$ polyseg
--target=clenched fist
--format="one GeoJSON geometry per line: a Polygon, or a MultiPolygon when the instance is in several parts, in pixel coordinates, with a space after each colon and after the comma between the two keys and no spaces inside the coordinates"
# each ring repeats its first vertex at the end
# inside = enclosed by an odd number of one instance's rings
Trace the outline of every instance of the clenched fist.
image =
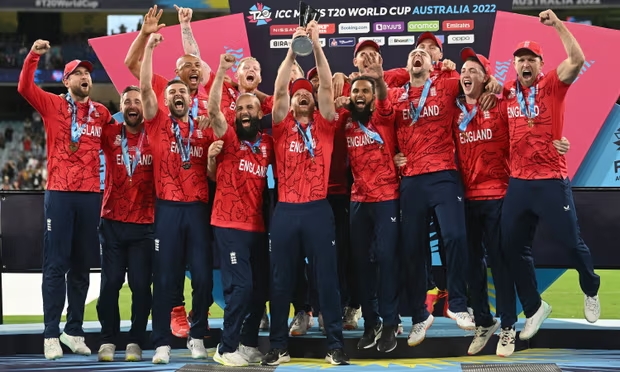
{"type": "Polygon", "coordinates": [[[236,61],[236,59],[233,55],[229,54],[222,54],[220,57],[220,68],[227,70],[233,67],[236,61]]]}
{"type": "Polygon", "coordinates": [[[554,26],[559,22],[560,22],[558,17],[557,16],[552,10],[545,10],[539,14],[539,19],[542,24],[549,26],[554,26]]]}
{"type": "Polygon", "coordinates": [[[209,146],[208,153],[208,157],[210,158],[214,158],[218,155],[219,155],[223,147],[224,142],[221,140],[216,140],[209,146]]]}
{"type": "Polygon", "coordinates": [[[162,35],[157,33],[152,33],[149,39],[148,46],[148,47],[152,49],[156,47],[163,41],[163,37],[162,35]]]}
{"type": "Polygon", "coordinates": [[[45,54],[51,47],[49,41],[39,39],[34,42],[31,51],[34,53],[41,55],[45,54]]]}

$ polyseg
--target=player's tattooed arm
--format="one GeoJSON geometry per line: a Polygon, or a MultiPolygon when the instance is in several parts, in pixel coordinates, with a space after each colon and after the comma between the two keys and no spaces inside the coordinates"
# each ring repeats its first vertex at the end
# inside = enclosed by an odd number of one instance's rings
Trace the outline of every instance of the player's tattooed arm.
{"type": "Polygon", "coordinates": [[[156,46],[163,41],[163,37],[159,34],[156,33],[151,35],[149,40],[145,48],[143,61],[141,65],[140,74],[140,86],[144,119],[149,120],[153,119],[157,114],[158,108],[157,97],[153,89],[152,81],[153,75],[153,52],[156,46]]]}
{"type": "Polygon", "coordinates": [[[199,48],[192,31],[191,22],[193,11],[191,8],[178,7],[176,4],[174,7],[177,12],[182,34],[182,42],[185,55],[186,54],[194,55],[201,60],[202,70],[203,84],[207,83],[209,79],[211,71],[211,67],[206,62],[201,59],[199,48]]]}
{"type": "Polygon", "coordinates": [[[220,63],[209,94],[209,99],[207,107],[212,127],[216,138],[221,138],[225,134],[228,127],[225,117],[221,110],[222,91],[224,80],[227,70],[233,66],[236,60],[235,57],[230,54],[222,54],[220,57],[220,63]]]}

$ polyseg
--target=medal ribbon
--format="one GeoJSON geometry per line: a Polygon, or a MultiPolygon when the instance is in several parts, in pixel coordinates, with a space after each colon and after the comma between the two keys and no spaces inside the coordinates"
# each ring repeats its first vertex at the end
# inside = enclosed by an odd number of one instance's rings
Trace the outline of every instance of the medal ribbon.
{"type": "Polygon", "coordinates": [[[460,109],[463,113],[464,115],[459,125],[459,129],[462,131],[466,130],[468,125],[475,116],[476,116],[477,112],[477,105],[474,105],[474,106],[471,111],[468,111],[466,105],[462,103],[460,99],[458,97],[456,100],[456,104],[460,109]]]}
{"type": "MultiPolygon", "coordinates": [[[[420,116],[422,109],[423,109],[431,87],[432,80],[428,78],[424,85],[422,93],[420,97],[417,109],[411,100],[409,103],[410,107],[410,112],[412,123],[416,123],[420,116]]],[[[410,87],[410,83],[407,83],[404,88],[405,88],[405,92],[408,92],[410,87]]]]}
{"type": "Polygon", "coordinates": [[[184,147],[183,140],[184,140],[181,135],[179,125],[175,118],[169,116],[173,123],[172,127],[173,133],[176,139],[177,144],[179,148],[179,152],[183,163],[189,162],[191,154],[190,151],[190,140],[192,135],[194,131],[194,121],[191,115],[188,117],[189,127],[189,134],[187,138],[186,144],[184,147]]]}
{"type": "Polygon", "coordinates": [[[536,85],[532,85],[529,90],[530,92],[527,98],[527,108],[526,103],[524,98],[524,94],[522,90],[521,85],[517,79],[516,86],[516,97],[520,107],[521,112],[529,119],[533,119],[537,116],[535,110],[535,102],[537,91],[536,85]]]}
{"type": "Polygon", "coordinates": [[[297,129],[300,134],[301,132],[302,138],[309,153],[311,158],[314,158],[314,153],[312,137],[311,131],[312,123],[309,123],[305,131],[302,129],[301,124],[297,121],[296,120],[296,125],[297,129]]]}
{"type": "Polygon", "coordinates": [[[198,98],[196,97],[194,97],[192,101],[191,113],[191,117],[196,118],[198,117],[198,98]]]}
{"type": "Polygon", "coordinates": [[[367,127],[363,125],[360,121],[358,121],[358,125],[367,136],[376,142],[382,145],[384,144],[384,142],[379,134],[371,128],[371,124],[369,122],[368,127],[367,127]]]}
{"type": "Polygon", "coordinates": [[[82,132],[86,126],[88,122],[92,122],[91,114],[96,111],[92,101],[89,99],[89,109],[88,114],[87,121],[80,125],[78,123],[78,117],[77,119],[78,111],[77,106],[68,92],[65,96],[65,98],[69,105],[71,112],[72,119],[71,124],[71,142],[78,143],[82,134],[82,132]]]}
{"type": "Polygon", "coordinates": [[[249,141],[244,140],[244,141],[241,142],[247,146],[247,147],[251,149],[253,153],[258,154],[260,150],[259,146],[260,146],[262,140],[262,136],[258,138],[258,139],[256,142],[252,143],[249,141]]]}
{"type": "Polygon", "coordinates": [[[123,124],[121,131],[121,146],[122,156],[123,162],[127,171],[129,178],[132,178],[141,157],[141,153],[142,149],[143,141],[145,137],[145,133],[144,129],[142,129],[135,152],[134,156],[133,161],[130,162],[129,149],[125,126],[123,124]]]}

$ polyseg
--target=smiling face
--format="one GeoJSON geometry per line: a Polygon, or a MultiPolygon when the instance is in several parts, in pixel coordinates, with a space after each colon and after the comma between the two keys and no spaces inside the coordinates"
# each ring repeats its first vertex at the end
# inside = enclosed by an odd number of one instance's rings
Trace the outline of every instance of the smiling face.
{"type": "Polygon", "coordinates": [[[239,139],[251,141],[255,139],[260,129],[260,122],[262,115],[261,104],[257,97],[251,94],[242,94],[236,101],[235,115],[236,117],[236,131],[239,139]]]}
{"type": "Polygon", "coordinates": [[[165,103],[168,107],[172,116],[180,119],[185,117],[188,113],[191,106],[191,97],[187,85],[181,82],[172,82],[166,89],[165,99],[165,103]]]}
{"type": "Polygon", "coordinates": [[[432,60],[430,54],[426,51],[420,48],[416,48],[409,53],[407,65],[407,69],[411,76],[417,77],[422,75],[431,71],[432,67],[432,60]]]}
{"type": "Polygon", "coordinates": [[[298,89],[292,97],[291,102],[291,109],[295,116],[310,116],[314,110],[315,106],[314,96],[311,92],[305,89],[298,89]]]}
{"type": "Polygon", "coordinates": [[[252,58],[246,58],[240,62],[236,75],[237,80],[240,86],[245,89],[251,91],[256,89],[262,80],[261,73],[261,68],[260,64],[256,59],[252,58]]]}
{"type": "Polygon", "coordinates": [[[86,67],[79,66],[81,67],[76,68],[73,72],[63,80],[64,86],[68,89],[70,93],[79,98],[85,98],[89,96],[92,85],[92,79],[90,73],[86,67]]]}
{"type": "Polygon", "coordinates": [[[120,108],[123,113],[124,120],[127,125],[131,127],[136,127],[143,122],[143,111],[140,92],[136,90],[128,90],[122,95],[121,99],[120,108]]]}
{"type": "Polygon", "coordinates": [[[189,88],[192,92],[198,89],[198,87],[202,79],[202,65],[200,60],[198,57],[190,55],[185,55],[177,60],[175,72],[180,79],[187,84],[189,88]]]}
{"type": "Polygon", "coordinates": [[[477,99],[481,95],[484,90],[485,85],[488,80],[488,77],[479,63],[474,60],[467,60],[464,64],[461,70],[460,80],[462,88],[466,96],[468,96],[477,99]]]}
{"type": "Polygon", "coordinates": [[[364,123],[368,122],[372,113],[372,109],[375,98],[375,86],[371,80],[363,78],[357,78],[352,83],[350,97],[350,103],[348,109],[351,113],[352,119],[364,123]]]}
{"type": "Polygon", "coordinates": [[[539,56],[526,49],[524,49],[515,56],[513,64],[518,76],[519,81],[523,86],[528,87],[534,84],[538,75],[542,70],[544,63],[539,56]]]}

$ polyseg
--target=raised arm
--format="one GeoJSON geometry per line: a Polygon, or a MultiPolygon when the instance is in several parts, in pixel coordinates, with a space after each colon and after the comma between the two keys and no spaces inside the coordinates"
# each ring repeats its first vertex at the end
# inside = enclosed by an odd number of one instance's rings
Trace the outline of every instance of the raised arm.
{"type": "Polygon", "coordinates": [[[321,114],[326,120],[330,121],[334,120],[336,113],[334,102],[334,97],[332,81],[332,75],[330,67],[326,58],[319,40],[319,32],[318,23],[312,20],[307,27],[309,35],[312,40],[316,66],[319,79],[319,85],[317,93],[317,98],[319,110],[321,114]]]}
{"type": "Polygon", "coordinates": [[[203,84],[207,84],[210,78],[211,68],[206,62],[201,59],[198,45],[194,37],[191,26],[191,22],[193,11],[191,8],[181,7],[174,5],[175,9],[178,13],[178,17],[181,28],[183,49],[185,54],[193,55],[200,59],[202,67],[203,84]]]}
{"type": "Polygon", "coordinates": [[[140,84],[143,112],[145,120],[151,120],[157,115],[158,107],[157,97],[152,85],[153,71],[152,64],[153,66],[153,53],[154,49],[164,38],[159,34],[152,34],[144,50],[144,58],[141,65],[140,74],[140,84]]]}
{"type": "MultiPolygon", "coordinates": [[[[290,47],[286,56],[280,66],[276,77],[273,97],[272,118],[273,124],[276,125],[280,123],[288,114],[290,106],[289,84],[291,77],[291,72],[296,56],[290,47]]],[[[304,28],[298,27],[293,37],[293,39],[298,36],[305,36],[306,32],[304,28]]]]}
{"type": "Polygon", "coordinates": [[[143,57],[144,51],[151,34],[158,32],[161,28],[165,27],[165,24],[159,24],[159,21],[163,13],[163,9],[158,11],[156,4],[145,15],[141,29],[138,35],[131,45],[124,60],[125,65],[130,71],[134,77],[140,79],[141,61],[143,57]]]}
{"type": "Polygon", "coordinates": [[[223,140],[215,140],[209,147],[208,152],[207,175],[210,180],[216,182],[217,158],[221,151],[223,147],[223,140]]]}
{"type": "Polygon", "coordinates": [[[220,56],[220,63],[209,94],[208,107],[208,113],[211,120],[211,124],[216,138],[221,138],[226,132],[228,128],[228,124],[224,115],[221,110],[221,105],[223,85],[227,70],[233,66],[235,62],[235,57],[229,54],[224,54],[220,56]]]}
{"type": "Polygon", "coordinates": [[[558,79],[566,84],[572,84],[577,78],[585,61],[585,56],[578,42],[572,34],[564,24],[556,15],[552,10],[547,10],[540,13],[540,21],[545,25],[554,27],[560,37],[568,56],[557,68],[558,79]]]}
{"type": "Polygon", "coordinates": [[[43,116],[50,110],[57,110],[58,106],[53,104],[54,100],[63,99],[56,95],[46,92],[35,84],[35,74],[41,55],[45,54],[50,48],[49,42],[45,40],[36,40],[31,48],[31,50],[24,60],[24,64],[20,73],[17,90],[19,94],[23,96],[30,105],[43,116]]]}

